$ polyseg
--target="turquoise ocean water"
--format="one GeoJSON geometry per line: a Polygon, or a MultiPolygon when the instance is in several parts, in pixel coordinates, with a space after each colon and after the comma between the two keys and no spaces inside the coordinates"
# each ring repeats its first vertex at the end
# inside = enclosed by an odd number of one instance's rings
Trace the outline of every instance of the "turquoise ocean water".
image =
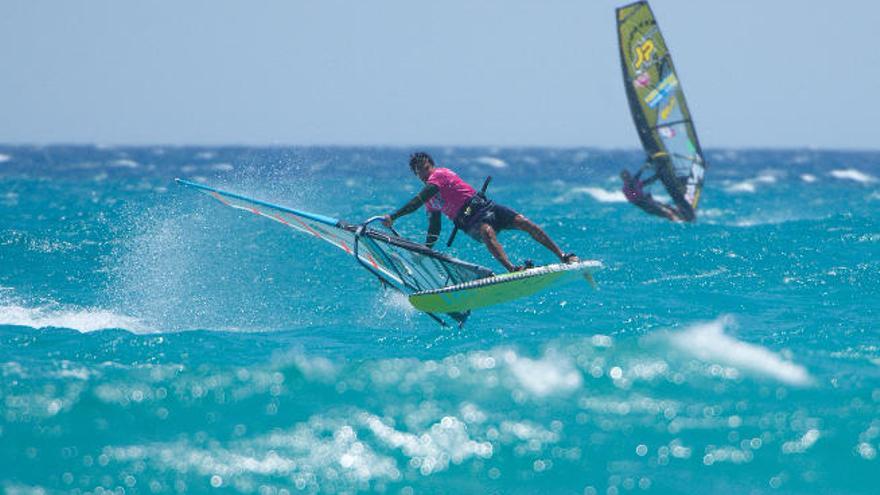
{"type": "MultiPolygon", "coordinates": [[[[623,201],[616,175],[621,167],[637,168],[640,152],[579,149],[428,149],[475,186],[491,173],[489,196],[528,215],[568,250],[607,265],[596,277],[600,290],[576,283],[520,301],[477,311],[463,329],[441,328],[380,285],[342,252],[264,219],[231,209],[172,182],[176,176],[353,222],[395,209],[420,187],[406,167],[409,148],[315,148],[63,147],[0,147],[0,488],[7,493],[391,493],[558,493],[618,495],[629,493],[878,493],[880,427],[880,152],[712,150],[698,224],[677,225],[643,214],[623,201]]],[[[551,255],[522,234],[504,233],[501,239],[514,260],[554,261],[551,255]]],[[[501,271],[482,246],[460,235],[452,253],[501,271]]],[[[427,221],[421,211],[396,223],[405,235],[421,240],[427,221]]]]}

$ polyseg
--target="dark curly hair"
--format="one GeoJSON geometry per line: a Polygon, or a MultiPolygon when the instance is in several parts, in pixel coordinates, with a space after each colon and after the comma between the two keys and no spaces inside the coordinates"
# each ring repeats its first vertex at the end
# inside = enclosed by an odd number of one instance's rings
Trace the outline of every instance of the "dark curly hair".
{"type": "Polygon", "coordinates": [[[424,152],[417,152],[410,155],[409,166],[410,168],[415,174],[417,170],[417,167],[422,167],[426,162],[432,166],[436,166],[431,156],[424,152]]]}

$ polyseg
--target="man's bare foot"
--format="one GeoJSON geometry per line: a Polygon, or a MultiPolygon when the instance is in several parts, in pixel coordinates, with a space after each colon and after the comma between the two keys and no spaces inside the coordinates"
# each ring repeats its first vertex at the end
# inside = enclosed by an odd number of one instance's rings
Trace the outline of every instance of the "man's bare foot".
{"type": "Polygon", "coordinates": [[[532,268],[534,268],[534,263],[530,260],[525,260],[523,264],[512,267],[513,268],[508,271],[513,272],[517,272],[532,268]]]}
{"type": "Polygon", "coordinates": [[[562,260],[563,262],[568,264],[573,263],[580,261],[576,254],[572,253],[567,253],[563,255],[562,260]]]}

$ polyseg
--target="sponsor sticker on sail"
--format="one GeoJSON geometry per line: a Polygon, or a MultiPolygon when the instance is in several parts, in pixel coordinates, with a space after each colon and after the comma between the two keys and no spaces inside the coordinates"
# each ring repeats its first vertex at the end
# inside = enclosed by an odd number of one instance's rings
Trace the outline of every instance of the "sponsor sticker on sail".
{"type": "Polygon", "coordinates": [[[675,74],[670,74],[662,80],[658,87],[651,91],[644,99],[645,103],[651,108],[654,109],[661,104],[678,85],[678,82],[675,74]]]}

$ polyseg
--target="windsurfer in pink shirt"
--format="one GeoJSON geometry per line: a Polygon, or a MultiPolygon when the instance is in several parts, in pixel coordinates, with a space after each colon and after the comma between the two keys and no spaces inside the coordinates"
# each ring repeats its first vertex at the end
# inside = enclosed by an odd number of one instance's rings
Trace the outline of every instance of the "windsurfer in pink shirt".
{"type": "Polygon", "coordinates": [[[643,187],[653,182],[658,179],[657,174],[643,181],[640,177],[646,167],[642,167],[633,177],[626,169],[621,171],[620,176],[623,182],[623,186],[622,191],[629,202],[650,214],[666,218],[672,221],[679,222],[683,220],[676,209],[654,199],[650,193],[644,191],[643,187]]]}
{"type": "Polygon", "coordinates": [[[416,196],[395,212],[385,216],[384,224],[390,227],[395,220],[416,210],[424,204],[429,214],[429,224],[426,245],[431,248],[438,239],[441,228],[441,212],[451,219],[457,227],[478,241],[485,243],[491,254],[509,271],[517,271],[530,267],[530,262],[519,265],[512,264],[497,239],[497,233],[503,230],[520,230],[529,233],[531,237],[555,254],[562,262],[569,263],[579,261],[575,253],[563,253],[555,242],[538,226],[519,213],[507,207],[489,200],[464,181],[450,169],[437,167],[429,154],[420,152],[410,156],[409,167],[426,185],[416,196]]]}

